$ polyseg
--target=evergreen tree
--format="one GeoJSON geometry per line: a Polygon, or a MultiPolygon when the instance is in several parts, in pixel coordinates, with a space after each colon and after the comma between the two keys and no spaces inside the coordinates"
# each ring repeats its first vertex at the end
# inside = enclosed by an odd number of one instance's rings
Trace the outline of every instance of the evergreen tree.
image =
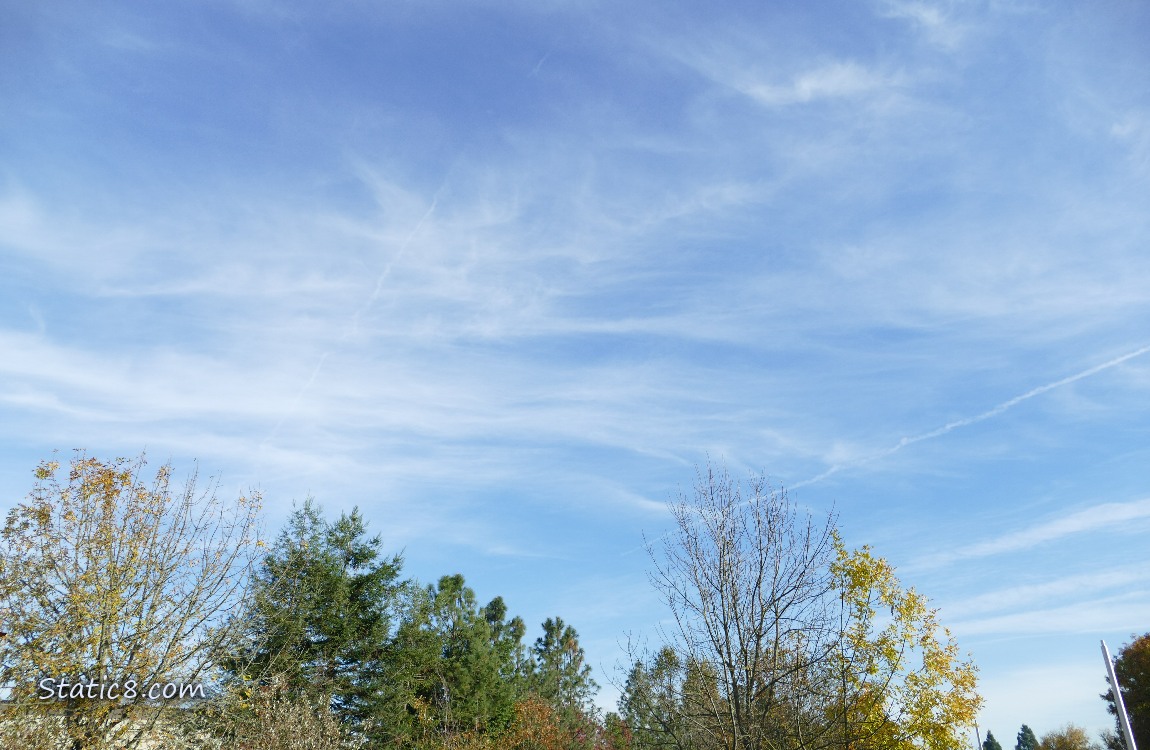
{"type": "Polygon", "coordinates": [[[691,720],[700,718],[693,707],[698,701],[690,693],[687,676],[688,669],[673,648],[665,647],[647,660],[637,660],[631,670],[618,703],[620,715],[630,735],[631,747],[637,750],[694,750],[711,746],[699,738],[691,720]]]}
{"type": "Polygon", "coordinates": [[[986,735],[986,739],[983,741],[982,746],[983,750],[1002,750],[1001,745],[994,736],[992,732],[988,730],[986,735]]]}
{"type": "Polygon", "coordinates": [[[397,688],[397,695],[408,716],[405,734],[451,734],[466,731],[486,732],[506,729],[513,719],[515,702],[521,692],[526,663],[522,641],[525,629],[521,618],[506,619],[506,606],[499,596],[483,607],[478,606],[473,590],[466,586],[462,574],[442,577],[437,584],[415,594],[392,647],[390,672],[397,688]]]}
{"type": "Polygon", "coordinates": [[[1017,735],[1015,750],[1037,750],[1039,743],[1037,738],[1032,729],[1024,723],[1017,735]]]}
{"type": "Polygon", "coordinates": [[[537,639],[532,649],[530,688],[538,696],[546,701],[562,716],[566,714],[589,714],[593,709],[593,698],[598,686],[591,677],[591,667],[585,663],[584,649],[579,645],[578,635],[573,627],[565,624],[561,618],[547,619],[543,624],[543,635],[537,639]]]}
{"type": "Polygon", "coordinates": [[[290,692],[321,697],[341,719],[356,724],[375,715],[386,685],[384,656],[397,590],[396,582],[402,563],[401,558],[380,559],[380,537],[367,537],[365,524],[357,509],[340,517],[335,523],[325,522],[319,509],[309,498],[292,516],[256,574],[252,604],[247,614],[248,648],[242,653],[232,655],[225,664],[235,676],[265,682],[275,677],[286,681],[290,692]]]}

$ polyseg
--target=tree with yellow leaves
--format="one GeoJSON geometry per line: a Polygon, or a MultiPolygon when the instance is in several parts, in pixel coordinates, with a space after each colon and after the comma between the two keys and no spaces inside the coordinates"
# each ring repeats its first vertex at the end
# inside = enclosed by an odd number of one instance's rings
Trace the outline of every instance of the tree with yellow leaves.
{"type": "Polygon", "coordinates": [[[64,476],[58,461],[43,461],[35,471],[36,482],[28,500],[10,511],[0,535],[0,621],[7,636],[0,647],[0,677],[11,693],[0,714],[5,727],[54,727],[64,735],[68,750],[136,747],[173,713],[172,708],[203,694],[215,658],[232,633],[225,616],[243,598],[255,546],[259,498],[256,494],[225,503],[217,498],[215,484],[199,491],[194,472],[181,490],[171,487],[172,466],[164,465],[147,481],[144,457],[103,462],[77,451],[64,476]]]}
{"type": "Polygon", "coordinates": [[[637,660],[619,705],[639,748],[694,750],[955,750],[980,705],[974,664],[963,656],[922,595],[902,588],[888,563],[868,550],[846,551],[831,516],[817,521],[757,476],[747,491],[725,473],[708,467],[691,495],[670,506],[676,529],[664,538],[661,555],[650,549],[656,570],[650,577],[672,611],[670,642],[655,660],[637,660]]]}
{"type": "Polygon", "coordinates": [[[834,590],[840,598],[840,622],[838,646],[824,665],[828,684],[834,686],[828,702],[836,742],[847,748],[958,750],[966,745],[964,736],[982,702],[976,690],[977,669],[969,658],[964,659],[951,633],[939,623],[937,610],[929,608],[927,598],[913,589],[903,590],[890,564],[866,546],[851,552],[835,537],[836,558],[830,565],[834,590]]]}

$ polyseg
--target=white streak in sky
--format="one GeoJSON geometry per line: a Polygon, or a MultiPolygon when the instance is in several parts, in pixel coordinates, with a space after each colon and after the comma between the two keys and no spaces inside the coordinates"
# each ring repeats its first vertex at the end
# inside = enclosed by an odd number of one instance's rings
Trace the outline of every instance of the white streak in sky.
{"type": "MultiPolygon", "coordinates": [[[[992,418],[1029,399],[1049,391],[1093,375],[1150,351],[1149,345],[1067,377],[1035,388],[1000,404],[983,413],[951,422],[941,427],[916,436],[904,437],[895,445],[883,451],[855,461],[835,465],[817,476],[789,485],[786,489],[794,489],[819,482],[846,469],[863,465],[891,455],[910,445],[944,435],[954,430],[992,418]]],[[[1025,541],[1013,540],[1008,544],[1021,544],[1045,540],[1050,533],[1063,533],[1067,527],[1062,522],[1026,533],[1025,541]]],[[[1133,515],[1121,515],[1122,519],[1142,517],[1143,504],[1135,504],[1133,515]]],[[[1107,523],[1110,517],[1105,513],[1099,516],[1095,509],[1090,517],[1096,522],[1101,518],[1107,523]]],[[[645,545],[623,552],[624,556],[647,549],[645,545]]],[[[1079,530],[1074,524],[1082,520],[1076,516],[1068,521],[1073,530],[1079,530]]],[[[669,530],[654,540],[658,542],[673,533],[669,530]]],[[[972,554],[980,554],[984,551],[980,546],[972,554]]],[[[1008,543],[999,541],[992,545],[1001,546],[1008,543]]],[[[1121,506],[1120,513],[1130,510],[1125,506],[1121,506]]],[[[1106,510],[1112,510],[1111,506],[1106,506],[1106,510]]]]}
{"type": "MultiPolygon", "coordinates": [[[[355,312],[349,325],[338,339],[342,342],[358,329],[360,318],[369,311],[381,294],[384,283],[389,275],[394,264],[403,257],[416,235],[433,213],[438,203],[438,192],[427,210],[409,233],[395,254],[385,266],[377,278],[375,286],[367,301],[355,312]]],[[[261,443],[261,448],[266,446],[277,434],[288,417],[295,413],[302,398],[315,381],[331,351],[331,350],[322,353],[308,380],[304,384],[294,398],[291,405],[280,418],[271,432],[261,443]]]]}
{"type": "Polygon", "coordinates": [[[956,429],[968,426],[997,416],[1022,402],[1052,390],[1088,377],[1113,367],[1150,351],[1150,345],[1141,348],[1075,374],[1035,388],[1000,404],[989,410],[975,416],[954,421],[931,431],[914,436],[901,438],[897,444],[878,453],[853,461],[834,465],[815,477],[790,485],[792,489],[816,483],[846,469],[864,465],[891,455],[910,445],[944,435],[956,429]]]}
{"type": "Polygon", "coordinates": [[[925,565],[939,565],[948,564],[960,559],[978,558],[1025,550],[1070,536],[1104,529],[1130,527],[1131,523],[1150,518],[1150,498],[1120,503],[1105,503],[1089,507],[1060,518],[1038,524],[1033,527],[1010,533],[956,550],[935,555],[924,561],[925,565]]]}
{"type": "Polygon", "coordinates": [[[438,193],[433,199],[430,206],[407,236],[394,256],[386,265],[378,277],[374,288],[368,299],[354,315],[349,329],[341,336],[341,340],[345,339],[358,329],[360,318],[368,312],[380,295],[385,281],[390,274],[393,265],[405,255],[408,248],[416,235],[431,216],[437,206],[438,198],[438,193]]]}
{"type": "Polygon", "coordinates": [[[294,413],[300,401],[308,389],[315,381],[322,367],[330,352],[324,352],[321,356],[310,377],[301,388],[294,398],[290,407],[282,415],[269,435],[261,442],[260,447],[262,449],[277,435],[279,430],[289,415],[294,413]]]}
{"type": "Polygon", "coordinates": [[[536,76],[551,53],[551,50],[548,50],[540,59],[536,64],[532,70],[529,76],[536,76]]]}

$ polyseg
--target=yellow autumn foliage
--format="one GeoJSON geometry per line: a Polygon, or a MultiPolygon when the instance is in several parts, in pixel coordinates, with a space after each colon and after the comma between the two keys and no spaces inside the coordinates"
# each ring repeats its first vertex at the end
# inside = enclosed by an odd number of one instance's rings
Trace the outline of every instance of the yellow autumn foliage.
{"type": "Polygon", "coordinates": [[[0,653],[4,684],[11,686],[12,700],[2,707],[5,726],[61,724],[74,749],[138,746],[165,701],[148,701],[147,687],[175,682],[190,684],[207,679],[215,650],[229,634],[222,618],[242,596],[254,547],[259,495],[223,502],[217,498],[214,485],[198,492],[194,474],[180,490],[171,487],[172,466],[162,465],[151,479],[145,479],[145,457],[101,461],[77,451],[63,478],[59,461],[45,461],[35,469],[35,486],[26,501],[10,510],[0,535],[0,621],[6,634],[0,653]],[[115,699],[99,698],[100,687],[109,693],[116,684],[115,699]]]}

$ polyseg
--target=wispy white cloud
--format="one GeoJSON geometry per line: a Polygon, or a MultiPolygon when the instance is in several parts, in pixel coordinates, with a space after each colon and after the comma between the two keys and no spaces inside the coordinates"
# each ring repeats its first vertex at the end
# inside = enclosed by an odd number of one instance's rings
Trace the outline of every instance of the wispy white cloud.
{"type": "Polygon", "coordinates": [[[852,98],[895,87],[899,82],[898,77],[880,74],[852,61],[831,63],[799,73],[786,83],[774,84],[753,80],[740,80],[735,83],[735,87],[758,102],[768,106],[777,106],[806,103],[824,99],[852,98]]]}
{"type": "Polygon", "coordinates": [[[1120,116],[1110,128],[1110,134],[1119,142],[1126,146],[1132,166],[1136,172],[1144,175],[1150,173],[1150,113],[1143,111],[1130,111],[1120,116]]]}
{"type": "Polygon", "coordinates": [[[903,19],[909,22],[932,43],[951,50],[959,47],[969,32],[968,26],[957,18],[956,12],[958,5],[954,0],[948,0],[944,2],[928,2],[916,0],[882,0],[878,5],[879,13],[885,17],[903,19]]]}
{"type": "Polygon", "coordinates": [[[976,615],[1030,608],[1037,604],[1065,605],[1070,602],[1096,598],[1100,596],[1143,591],[1150,580],[1150,569],[1139,564],[1120,568],[1099,570],[1094,572],[1060,576],[1040,583],[1019,585],[993,590],[945,603],[945,612],[948,618],[969,619],[976,615]]]}
{"type": "Polygon", "coordinates": [[[950,622],[949,627],[962,637],[1010,636],[1048,634],[1082,634],[1132,631],[1142,627],[1150,615],[1150,599],[1141,590],[1134,593],[1107,597],[1083,597],[1066,606],[1017,611],[1011,613],[973,619],[958,619],[950,622]]]}
{"type": "Polygon", "coordinates": [[[852,59],[832,59],[812,64],[806,61],[800,69],[780,73],[779,68],[793,65],[792,61],[781,61],[763,45],[756,43],[737,44],[740,35],[731,37],[736,41],[704,48],[678,45],[667,52],[717,84],[735,90],[766,107],[779,107],[837,100],[850,100],[897,91],[908,83],[902,74],[883,70],[852,59]]]}
{"type": "Polygon", "coordinates": [[[669,12],[649,6],[487,4],[470,9],[467,20],[493,25],[446,44],[455,4],[389,6],[240,2],[205,9],[199,36],[164,37],[182,26],[160,9],[114,28],[53,27],[78,45],[57,48],[75,87],[91,72],[149,55],[112,98],[46,85],[20,95],[0,141],[13,144],[0,197],[0,263],[21,277],[0,296],[0,398],[12,487],[27,480],[25,456],[57,446],[199,458],[233,484],[263,486],[275,510],[310,490],[329,503],[362,503],[390,545],[420,551],[433,574],[450,565],[488,576],[494,594],[518,587],[525,601],[553,602],[604,655],[626,629],[659,621],[639,571],[646,556],[614,554],[664,530],[664,502],[708,454],[741,472],[810,478],[800,500],[816,509],[836,499],[852,522],[897,517],[900,534],[972,562],[947,583],[959,622],[984,641],[1099,627],[1074,606],[1106,603],[1119,624],[1145,612],[1122,589],[1147,582],[1125,568],[1091,570],[1050,555],[1008,589],[988,591],[983,569],[1011,555],[1110,534],[1130,550],[1150,517],[1142,501],[1080,508],[1080,497],[1145,497],[1136,466],[1119,487],[1097,488],[1097,472],[1136,464],[1145,391],[1146,257],[1139,70],[1103,33],[1050,37],[1062,11],[1004,20],[1001,3],[896,2],[794,11],[772,6],[669,12]],[[1005,450],[1030,508],[1041,496],[1047,516],[1015,532],[957,539],[947,508],[977,519],[995,502],[970,487],[999,480],[1005,450]],[[1128,78],[1114,79],[1097,60],[1119,60],[1128,78]],[[521,560],[530,561],[544,584],[524,583],[521,560]],[[401,13],[405,45],[387,44],[401,13]],[[1088,109],[1074,105],[1113,80],[1088,109]],[[230,24],[235,6],[257,23],[230,24]],[[899,439],[905,425],[938,425],[899,439]],[[1110,463],[1092,468],[1084,445],[1110,463]],[[221,97],[223,74],[240,93],[221,97]],[[846,469],[882,466],[881,477],[846,469]],[[1090,410],[1058,399],[1091,399],[1090,410]]]}
{"type": "Polygon", "coordinates": [[[929,556],[922,564],[937,565],[947,564],[960,560],[987,557],[1025,550],[1076,535],[1104,530],[1129,529],[1132,523],[1150,519],[1150,498],[1137,501],[1102,503],[982,542],[929,556]]]}

